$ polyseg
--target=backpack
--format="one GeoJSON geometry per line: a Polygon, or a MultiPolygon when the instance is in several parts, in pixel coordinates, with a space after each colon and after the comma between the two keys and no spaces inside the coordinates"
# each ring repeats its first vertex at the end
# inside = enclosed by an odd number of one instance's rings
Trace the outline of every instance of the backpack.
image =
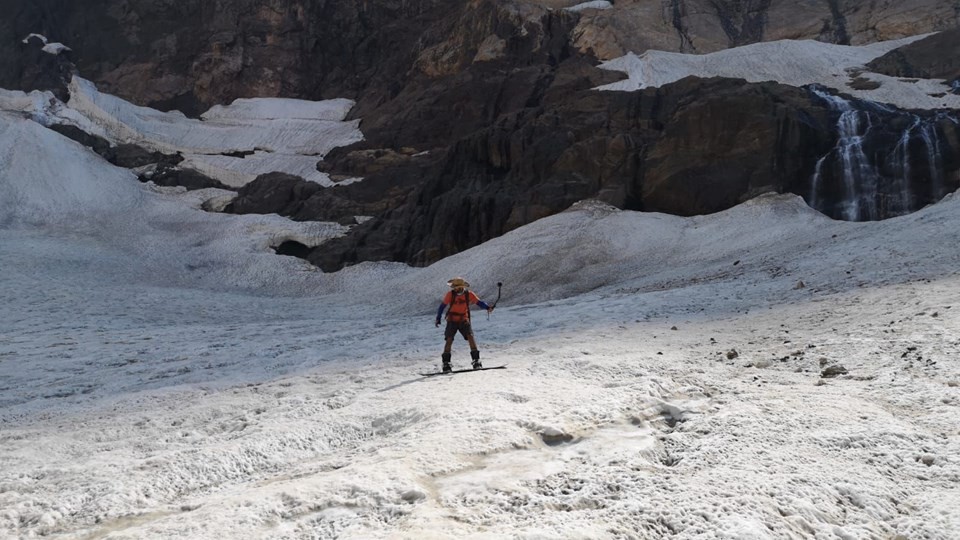
{"type": "Polygon", "coordinates": [[[446,317],[447,321],[458,323],[466,321],[470,322],[470,306],[473,293],[466,288],[462,294],[457,294],[452,291],[448,292],[450,299],[449,306],[446,317]]]}

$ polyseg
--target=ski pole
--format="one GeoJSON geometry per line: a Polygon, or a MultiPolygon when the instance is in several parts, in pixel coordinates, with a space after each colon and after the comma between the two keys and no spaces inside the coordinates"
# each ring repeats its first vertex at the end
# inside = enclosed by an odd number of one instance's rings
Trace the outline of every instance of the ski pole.
{"type": "Polygon", "coordinates": [[[498,294],[496,299],[492,305],[490,310],[487,314],[489,320],[490,315],[490,311],[491,311],[495,308],[501,296],[502,288],[502,282],[498,282],[497,284],[498,290],[498,294]]]}

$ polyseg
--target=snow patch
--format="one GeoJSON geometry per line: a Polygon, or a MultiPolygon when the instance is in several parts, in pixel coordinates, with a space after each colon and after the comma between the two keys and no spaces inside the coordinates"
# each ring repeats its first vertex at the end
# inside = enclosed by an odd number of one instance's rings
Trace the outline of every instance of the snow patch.
{"type": "Polygon", "coordinates": [[[53,55],[57,55],[63,52],[73,50],[69,47],[68,47],[61,43],[47,43],[42,49],[42,51],[53,55]]]}
{"type": "Polygon", "coordinates": [[[253,181],[260,175],[273,172],[280,172],[301,177],[305,180],[329,187],[336,185],[327,174],[316,170],[319,157],[258,151],[250,155],[239,157],[223,155],[186,154],[179,166],[195,170],[207,176],[218,180],[227,186],[239,188],[253,181]]]}
{"type": "Polygon", "coordinates": [[[630,91],[651,87],[659,87],[679,80],[687,76],[740,78],[750,82],[774,81],[798,87],[813,84],[819,84],[862,99],[891,104],[906,109],[960,108],[960,96],[950,94],[942,96],[944,80],[934,79],[912,82],[868,72],[866,64],[888,52],[928,36],[929,34],[860,46],[845,46],[810,40],[784,40],[757,43],[701,55],[650,50],[638,55],[632,52],[601,64],[601,68],[627,73],[628,79],[597,87],[601,90],[630,91]],[[873,89],[855,90],[848,85],[857,76],[880,82],[880,87],[873,89]]]}
{"type": "Polygon", "coordinates": [[[575,12],[580,12],[587,9],[609,9],[613,7],[612,3],[606,0],[595,0],[581,3],[570,7],[564,8],[566,11],[575,12]]]}
{"type": "MultiPolygon", "coordinates": [[[[133,105],[116,97],[98,92],[93,84],[75,76],[69,87],[71,95],[68,105],[91,119],[111,141],[137,144],[146,148],[168,153],[223,154],[256,150],[321,157],[333,148],[362,140],[358,120],[348,122],[305,119],[306,114],[295,114],[297,104],[286,104],[282,107],[266,107],[267,110],[280,109],[287,117],[263,119],[255,117],[262,111],[253,105],[239,108],[241,117],[224,120],[226,113],[234,109],[224,109],[215,115],[215,120],[205,121],[187,119],[179,111],[163,112],[133,105]],[[244,118],[244,114],[252,115],[252,119],[244,118]]],[[[342,108],[344,102],[338,101],[334,108],[342,108]]]]}
{"type": "Polygon", "coordinates": [[[352,100],[342,98],[320,101],[312,101],[284,98],[243,98],[234,100],[231,104],[226,106],[216,105],[200,116],[205,120],[210,121],[214,120],[225,123],[239,123],[248,124],[252,121],[294,119],[340,122],[344,120],[355,104],[352,100]]]}
{"type": "Polygon", "coordinates": [[[29,33],[21,42],[27,45],[32,38],[36,38],[40,40],[44,44],[48,44],[48,39],[44,35],[36,33],[29,33]]]}

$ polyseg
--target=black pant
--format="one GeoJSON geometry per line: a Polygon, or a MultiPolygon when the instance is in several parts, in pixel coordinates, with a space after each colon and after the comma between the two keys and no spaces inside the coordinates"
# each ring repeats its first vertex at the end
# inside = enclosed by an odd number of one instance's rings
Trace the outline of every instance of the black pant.
{"type": "Polygon", "coordinates": [[[470,321],[466,320],[458,322],[448,320],[445,328],[444,335],[445,339],[448,340],[454,337],[459,332],[465,340],[468,340],[472,334],[472,329],[470,321]]]}

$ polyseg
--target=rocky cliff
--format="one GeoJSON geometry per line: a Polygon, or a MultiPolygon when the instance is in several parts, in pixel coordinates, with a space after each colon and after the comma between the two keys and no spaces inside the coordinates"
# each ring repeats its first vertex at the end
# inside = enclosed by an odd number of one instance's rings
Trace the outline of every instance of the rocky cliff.
{"type": "MultiPolygon", "coordinates": [[[[881,207],[892,214],[918,208],[957,186],[957,123],[948,120],[899,118],[890,133],[870,137],[870,175],[849,173],[843,167],[844,135],[837,128],[844,114],[809,89],[728,79],[686,79],[658,88],[626,93],[592,90],[623,75],[597,68],[598,61],[648,49],[703,53],[770,39],[810,39],[855,45],[958,27],[956,6],[944,0],[911,0],[905,3],[850,1],[720,0],[618,1],[603,5],[606,9],[569,9],[577,3],[563,0],[456,1],[241,0],[208,2],[197,0],[92,0],[81,5],[64,0],[0,1],[7,16],[0,23],[0,87],[18,89],[49,88],[73,68],[105,91],[143,105],[194,115],[240,97],[353,98],[357,103],[350,116],[361,119],[365,141],[332,152],[317,166],[335,177],[363,176],[363,182],[327,189],[288,175],[267,175],[240,190],[228,212],[277,212],[298,219],[356,223],[355,216],[371,216],[346,237],[300,254],[329,271],[362,260],[395,260],[424,265],[562,209],[583,198],[599,198],[620,207],[692,215],[722,210],[766,190],[798,192],[835,218],[849,218],[844,200],[863,185],[896,177],[893,157],[901,146],[928,165],[909,169],[920,187],[881,207]],[[56,64],[38,68],[41,58],[22,39],[34,32],[71,47],[56,64]],[[934,161],[922,140],[944,141],[934,161]]],[[[876,70],[898,76],[956,76],[957,64],[935,52],[957,44],[956,31],[939,34],[877,61],[876,70]]],[[[880,121],[901,112],[863,111],[880,121]]],[[[889,188],[885,202],[905,189],[889,188]]],[[[878,217],[859,213],[853,219],[878,217]]]]}
{"type": "Polygon", "coordinates": [[[908,0],[904,2],[873,2],[850,0],[664,0],[616,0],[610,9],[585,11],[575,31],[574,42],[580,50],[591,51],[600,59],[614,58],[630,51],[638,53],[648,49],[683,52],[706,53],[750,43],[783,39],[813,39],[832,43],[858,45],[955,28],[958,24],[958,14],[955,3],[939,0],[908,0]]]}

